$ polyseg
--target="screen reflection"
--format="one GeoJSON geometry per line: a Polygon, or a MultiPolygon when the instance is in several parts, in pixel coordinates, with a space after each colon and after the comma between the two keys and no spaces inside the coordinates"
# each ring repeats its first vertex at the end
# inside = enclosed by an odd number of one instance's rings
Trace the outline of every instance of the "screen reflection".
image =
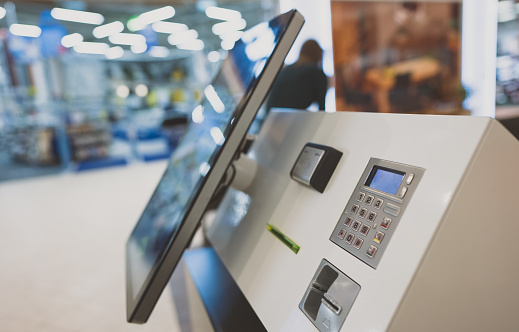
{"type": "Polygon", "coordinates": [[[281,35],[280,27],[276,25],[262,24],[249,30],[242,39],[236,42],[234,49],[230,51],[213,83],[204,89],[204,99],[193,111],[189,130],[171,157],[167,168],[157,188],[137,224],[128,243],[129,260],[132,278],[131,283],[134,299],[139,294],[154,265],[161,256],[167,243],[173,240],[188,210],[216,159],[221,148],[232,129],[232,124],[240,115],[250,88],[259,76],[281,35]]]}

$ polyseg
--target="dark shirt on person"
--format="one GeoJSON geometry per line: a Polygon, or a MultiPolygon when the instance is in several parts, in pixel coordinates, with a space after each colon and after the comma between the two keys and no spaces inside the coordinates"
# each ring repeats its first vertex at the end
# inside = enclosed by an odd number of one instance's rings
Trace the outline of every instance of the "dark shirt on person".
{"type": "Polygon", "coordinates": [[[327,88],[327,77],[321,69],[315,65],[307,64],[300,65],[296,64],[292,64],[282,69],[275,81],[273,85],[269,99],[267,103],[267,111],[274,107],[285,108],[304,109],[308,108],[312,103],[317,102],[320,111],[325,109],[325,99],[327,88]]]}

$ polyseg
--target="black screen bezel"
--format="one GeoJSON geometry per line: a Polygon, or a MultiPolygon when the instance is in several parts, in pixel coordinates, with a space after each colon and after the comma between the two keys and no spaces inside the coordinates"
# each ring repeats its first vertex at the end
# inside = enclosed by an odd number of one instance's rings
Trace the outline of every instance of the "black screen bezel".
{"type": "Polygon", "coordinates": [[[283,26],[281,36],[259,77],[251,81],[230,119],[234,120],[227,128],[225,136],[228,137],[214,157],[214,165],[202,180],[197,192],[190,194],[195,196],[188,207],[177,231],[171,234],[137,295],[134,294],[131,284],[131,262],[128,247],[133,238],[133,232],[128,241],[126,251],[126,267],[127,321],[134,323],[145,323],[182,255],[183,251],[190,242],[197,228],[201,218],[217,186],[244,138],[261,104],[265,99],[274,79],[283,65],[284,60],[304,21],[301,15],[297,11],[293,10],[275,18],[283,26]]]}

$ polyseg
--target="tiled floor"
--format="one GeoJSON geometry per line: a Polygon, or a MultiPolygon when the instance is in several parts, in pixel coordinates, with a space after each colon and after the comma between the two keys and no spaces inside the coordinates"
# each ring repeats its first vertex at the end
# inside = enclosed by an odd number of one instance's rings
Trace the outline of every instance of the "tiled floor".
{"type": "Polygon", "coordinates": [[[183,331],[178,321],[170,290],[166,290],[147,324],[141,326],[126,323],[125,304],[124,245],[129,234],[165,168],[165,162],[73,174],[64,174],[28,180],[13,181],[0,184],[0,331],[12,332],[21,331],[59,332],[68,331],[183,331]]]}

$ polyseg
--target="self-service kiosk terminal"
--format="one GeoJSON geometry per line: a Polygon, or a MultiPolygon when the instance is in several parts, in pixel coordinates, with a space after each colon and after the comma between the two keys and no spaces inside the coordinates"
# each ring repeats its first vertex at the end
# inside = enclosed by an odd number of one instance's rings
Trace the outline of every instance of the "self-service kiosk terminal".
{"type": "Polygon", "coordinates": [[[519,304],[519,247],[516,238],[518,233],[519,142],[494,119],[473,117],[408,115],[339,112],[331,114],[296,111],[279,111],[270,114],[248,157],[256,162],[256,171],[250,186],[243,190],[229,189],[206,233],[213,247],[266,329],[271,331],[517,331],[515,315],[519,304]],[[341,154],[333,167],[319,167],[326,149],[332,149],[341,154]],[[321,192],[310,185],[312,175],[328,177],[325,189],[321,192]]]}
{"type": "Polygon", "coordinates": [[[145,323],[224,178],[231,168],[235,180],[224,196],[211,222],[204,222],[205,233],[213,248],[210,261],[194,263],[184,255],[190,273],[202,271],[203,278],[192,277],[207,307],[210,301],[227,320],[218,330],[227,331],[227,321],[239,322],[236,331],[518,331],[515,315],[519,304],[519,249],[518,194],[519,142],[494,119],[473,117],[408,115],[341,112],[271,111],[248,155],[233,163],[245,136],[304,20],[298,12],[291,11],[247,31],[230,53],[212,84],[205,89],[203,102],[193,111],[193,122],[186,136],[170,159],[163,177],[126,243],[127,321],[134,323],[145,323]]]}

